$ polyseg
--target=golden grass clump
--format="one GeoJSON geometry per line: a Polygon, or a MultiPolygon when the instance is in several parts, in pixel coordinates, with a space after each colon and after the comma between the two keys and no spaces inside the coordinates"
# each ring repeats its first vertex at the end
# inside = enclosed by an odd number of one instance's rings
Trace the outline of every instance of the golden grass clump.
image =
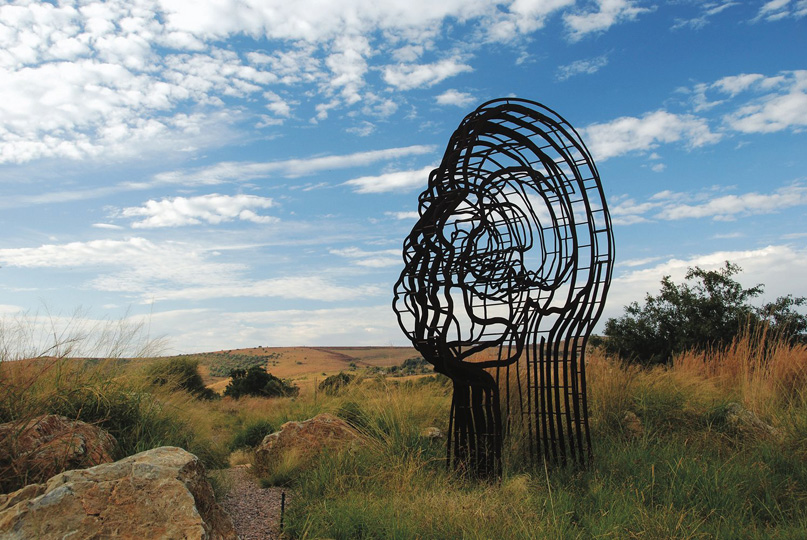
{"type": "Polygon", "coordinates": [[[775,410],[791,404],[803,403],[807,397],[804,390],[807,383],[807,345],[799,343],[789,343],[781,339],[769,338],[764,330],[759,332],[746,332],[735,339],[729,347],[705,352],[687,352],[677,356],[673,362],[673,372],[708,380],[728,397],[742,402],[745,406],[761,412],[771,413],[775,410]]]}

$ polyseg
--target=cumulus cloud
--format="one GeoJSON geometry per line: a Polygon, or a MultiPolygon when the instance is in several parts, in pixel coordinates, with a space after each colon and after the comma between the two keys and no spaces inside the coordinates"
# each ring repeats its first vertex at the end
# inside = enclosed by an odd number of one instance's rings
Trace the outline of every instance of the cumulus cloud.
{"type": "Polygon", "coordinates": [[[785,245],[771,245],[758,249],[727,251],[719,251],[680,258],[671,258],[652,267],[632,270],[616,275],[612,281],[602,321],[609,317],[621,316],[624,306],[633,301],[641,301],[647,292],[653,294],[658,293],[661,278],[668,275],[676,282],[682,282],[688,268],[698,266],[707,270],[714,270],[720,268],[726,260],[739,265],[743,271],[736,279],[746,287],[765,283],[764,296],[759,300],[768,301],[785,294],[807,295],[807,289],[802,278],[807,270],[807,252],[785,245]]]}
{"type": "Polygon", "coordinates": [[[368,74],[380,70],[385,85],[398,91],[429,87],[472,69],[469,46],[459,45],[450,58],[427,59],[437,40],[450,39],[452,32],[470,33],[480,39],[513,42],[539,29],[551,14],[566,12],[572,36],[581,36],[633,18],[642,11],[627,0],[601,0],[595,12],[569,14],[576,0],[460,0],[399,2],[390,0],[259,2],[251,0],[188,1],[184,0],[66,0],[55,3],[24,0],[0,6],[0,162],[20,163],[43,158],[92,159],[140,156],[147,152],[190,151],[234,140],[233,125],[247,119],[246,125],[267,128],[292,120],[295,104],[285,93],[290,85],[306,85],[303,91],[297,86],[293,92],[316,111],[313,121],[324,121],[334,109],[351,108],[364,114],[389,116],[398,106],[388,98],[370,107],[364,105],[381,91],[368,84],[368,74]],[[240,53],[223,44],[232,37],[266,44],[266,48],[240,53]],[[268,112],[245,119],[247,104],[263,100],[268,112]],[[401,64],[386,65],[391,56],[401,64]]]}
{"type": "Polygon", "coordinates": [[[431,64],[403,64],[395,66],[387,66],[384,70],[383,77],[386,83],[400,90],[410,90],[415,88],[430,87],[446,79],[464,72],[472,71],[472,67],[455,59],[447,59],[431,64]]]}
{"type": "Polygon", "coordinates": [[[701,83],[684,92],[690,92],[695,111],[709,110],[719,106],[726,108],[730,111],[723,114],[722,119],[726,128],[743,133],[769,133],[785,130],[802,131],[807,125],[807,70],[782,71],[772,77],[757,73],[745,73],[724,77],[712,83],[701,83]]]}
{"type": "Polygon", "coordinates": [[[274,217],[257,215],[254,210],[274,207],[273,199],[251,195],[239,195],[231,196],[214,194],[187,198],[183,197],[167,198],[159,201],[149,200],[143,206],[124,208],[117,215],[127,218],[146,218],[132,223],[132,228],[150,228],[171,227],[200,224],[204,222],[214,224],[236,220],[258,223],[270,223],[278,220],[274,217]]]}
{"type": "Polygon", "coordinates": [[[689,114],[679,115],[662,110],[645,114],[642,118],[632,117],[622,117],[609,122],[589,125],[584,129],[586,144],[596,159],[603,160],[633,152],[645,152],[656,148],[663,143],[683,142],[689,149],[715,143],[720,140],[721,135],[711,131],[705,119],[689,114]]]}
{"type": "Polygon", "coordinates": [[[787,129],[802,130],[807,126],[807,70],[788,73],[786,78],[775,78],[771,80],[762,79],[755,83],[764,89],[766,81],[770,86],[778,86],[777,90],[764,94],[760,97],[752,100],[727,116],[726,121],[731,128],[744,133],[769,133],[787,129]]]}
{"type": "Polygon", "coordinates": [[[436,97],[436,102],[440,105],[451,105],[461,107],[466,107],[474,102],[475,98],[468,93],[458,91],[454,89],[450,89],[436,97]]]}
{"type": "Polygon", "coordinates": [[[343,184],[353,187],[355,191],[362,194],[406,191],[411,190],[417,187],[424,187],[427,183],[429,174],[434,168],[434,166],[428,166],[421,169],[392,172],[376,176],[367,176],[349,180],[343,184]]]}
{"type": "Polygon", "coordinates": [[[579,13],[568,13],[564,15],[564,20],[570,32],[569,36],[572,41],[577,41],[591,33],[604,31],[616,24],[634,20],[641,14],[652,11],[652,9],[637,7],[635,3],[630,0],[594,0],[598,10],[579,13]]]}

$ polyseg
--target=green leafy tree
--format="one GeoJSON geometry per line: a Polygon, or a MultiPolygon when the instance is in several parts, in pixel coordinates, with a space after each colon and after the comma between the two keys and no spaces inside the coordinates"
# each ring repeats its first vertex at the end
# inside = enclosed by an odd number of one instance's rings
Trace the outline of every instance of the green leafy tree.
{"type": "Polygon", "coordinates": [[[267,397],[282,397],[295,396],[300,392],[298,387],[279,378],[269,373],[262,366],[253,366],[246,370],[242,369],[236,369],[230,372],[232,379],[224,391],[224,395],[236,398],[244,396],[267,397]]]}
{"type": "Polygon", "coordinates": [[[684,351],[723,347],[731,343],[741,330],[763,324],[769,325],[773,335],[791,340],[803,340],[807,329],[807,318],[795,309],[805,303],[805,298],[782,297],[757,309],[749,303],[763,292],[763,285],[746,288],[732,278],[742,270],[738,266],[727,261],[721,269],[708,271],[697,267],[688,269],[684,283],[676,284],[667,275],[661,280],[661,292],[655,296],[648,294],[643,305],[634,302],[625,307],[625,313],[622,317],[609,319],[606,323],[604,333],[607,338],[601,342],[607,352],[618,355],[627,360],[649,365],[668,363],[674,354],[684,351]]]}

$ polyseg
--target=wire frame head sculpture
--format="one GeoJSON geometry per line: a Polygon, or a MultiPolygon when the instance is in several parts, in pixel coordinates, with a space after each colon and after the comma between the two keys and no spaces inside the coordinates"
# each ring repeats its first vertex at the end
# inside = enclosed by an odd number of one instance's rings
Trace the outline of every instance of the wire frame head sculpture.
{"type": "Polygon", "coordinates": [[[448,466],[479,477],[499,475],[504,433],[519,439],[534,460],[586,463],[591,454],[586,395],[584,354],[587,339],[602,310],[613,268],[613,242],[610,219],[596,167],[578,133],[558,114],[536,102],[519,99],[499,99],[485,103],[465,118],[452,136],[439,167],[430,173],[427,189],[419,196],[419,218],[403,245],[404,268],[395,286],[393,304],[400,326],[423,357],[454,382],[448,442],[448,466]]]}

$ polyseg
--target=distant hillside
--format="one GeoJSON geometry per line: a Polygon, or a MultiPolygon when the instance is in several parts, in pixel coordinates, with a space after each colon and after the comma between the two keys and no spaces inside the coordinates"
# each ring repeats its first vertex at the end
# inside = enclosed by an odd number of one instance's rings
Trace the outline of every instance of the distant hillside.
{"type": "Polygon", "coordinates": [[[252,348],[224,350],[215,352],[184,355],[199,361],[199,370],[206,385],[218,391],[223,390],[227,383],[230,370],[239,368],[244,369],[254,365],[265,366],[270,373],[284,379],[292,379],[305,385],[339,372],[376,367],[386,368],[400,365],[408,359],[421,356],[414,348],[408,347],[257,347],[252,348]]]}

